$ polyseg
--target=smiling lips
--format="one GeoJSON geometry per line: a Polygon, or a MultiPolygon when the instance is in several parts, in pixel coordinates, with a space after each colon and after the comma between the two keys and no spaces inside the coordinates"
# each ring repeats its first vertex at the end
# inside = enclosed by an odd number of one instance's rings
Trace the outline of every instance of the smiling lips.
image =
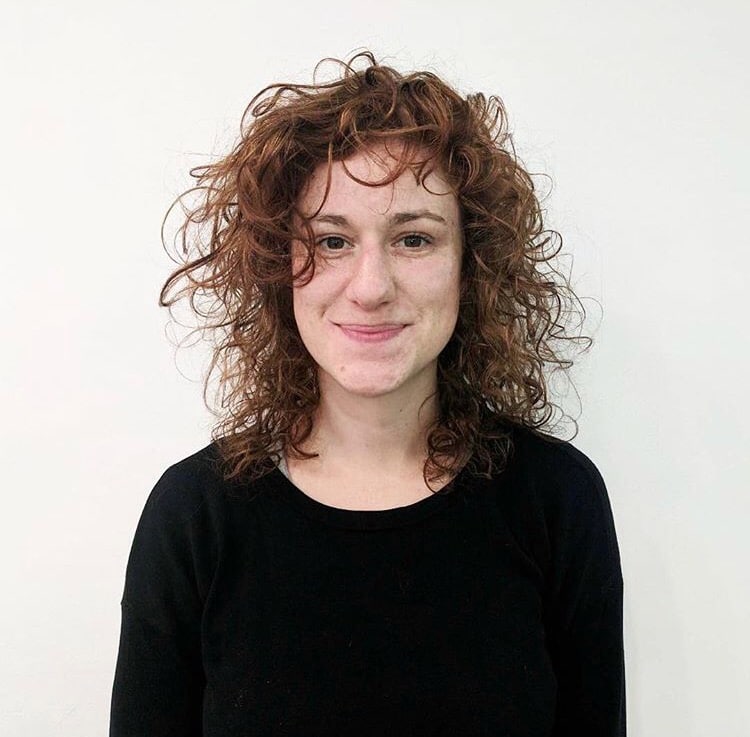
{"type": "Polygon", "coordinates": [[[346,336],[356,341],[369,343],[388,340],[400,334],[403,329],[407,325],[390,323],[390,324],[373,325],[339,324],[338,326],[346,336]]]}

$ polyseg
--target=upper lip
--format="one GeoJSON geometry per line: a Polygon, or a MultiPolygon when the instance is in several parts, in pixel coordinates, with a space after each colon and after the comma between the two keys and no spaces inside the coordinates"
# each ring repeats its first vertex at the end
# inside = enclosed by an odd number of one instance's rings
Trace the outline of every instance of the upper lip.
{"type": "Polygon", "coordinates": [[[385,324],[372,325],[364,324],[337,324],[341,327],[364,332],[379,332],[385,330],[400,328],[405,326],[405,323],[387,323],[385,324]]]}

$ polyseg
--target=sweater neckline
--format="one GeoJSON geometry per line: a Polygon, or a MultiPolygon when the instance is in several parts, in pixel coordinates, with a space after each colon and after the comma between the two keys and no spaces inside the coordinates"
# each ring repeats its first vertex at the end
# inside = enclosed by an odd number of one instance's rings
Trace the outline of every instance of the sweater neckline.
{"type": "Polygon", "coordinates": [[[430,496],[404,506],[379,510],[354,510],[330,506],[311,497],[294,484],[277,465],[271,473],[280,496],[306,516],[330,526],[347,529],[372,530],[399,527],[415,523],[453,505],[464,488],[463,482],[466,471],[466,466],[445,486],[430,496]]]}

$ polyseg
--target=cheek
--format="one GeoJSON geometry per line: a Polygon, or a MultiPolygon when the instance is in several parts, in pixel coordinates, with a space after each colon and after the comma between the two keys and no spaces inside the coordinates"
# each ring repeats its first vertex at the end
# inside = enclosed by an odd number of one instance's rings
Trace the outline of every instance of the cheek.
{"type": "Polygon", "coordinates": [[[293,294],[293,309],[295,320],[299,328],[302,329],[306,326],[309,315],[309,307],[307,304],[306,295],[296,290],[293,294]]]}
{"type": "Polygon", "coordinates": [[[461,272],[460,263],[451,262],[444,265],[444,268],[438,273],[434,274],[429,283],[429,292],[437,304],[442,304],[446,310],[450,304],[451,307],[458,302],[460,291],[461,272]]]}
{"type": "Polygon", "coordinates": [[[316,281],[314,280],[309,285],[299,288],[293,290],[293,311],[298,327],[303,326],[315,327],[320,322],[321,318],[325,311],[325,301],[316,281]]]}
{"type": "Polygon", "coordinates": [[[438,286],[434,284],[431,291],[436,319],[442,328],[451,333],[457,320],[460,302],[460,270],[450,269],[438,286]]]}
{"type": "Polygon", "coordinates": [[[305,284],[292,288],[294,309],[306,313],[314,313],[319,315],[325,311],[341,291],[343,279],[339,272],[326,268],[326,264],[318,264],[311,280],[305,284]]]}
{"type": "Polygon", "coordinates": [[[293,312],[296,322],[299,324],[304,321],[305,315],[307,314],[306,297],[304,290],[295,288],[292,292],[292,300],[293,312]]]}
{"type": "Polygon", "coordinates": [[[440,283],[435,282],[431,287],[430,291],[421,295],[421,313],[426,325],[430,325],[429,332],[433,340],[440,341],[444,339],[444,334],[449,334],[453,331],[458,314],[459,302],[458,288],[452,283],[440,283]]]}

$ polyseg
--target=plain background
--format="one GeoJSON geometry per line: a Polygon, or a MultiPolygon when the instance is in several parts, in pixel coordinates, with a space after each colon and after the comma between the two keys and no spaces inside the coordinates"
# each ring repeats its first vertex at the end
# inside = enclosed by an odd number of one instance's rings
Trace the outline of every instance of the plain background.
{"type": "Polygon", "coordinates": [[[237,134],[240,115],[252,95],[271,81],[310,81],[315,61],[366,47],[401,70],[431,68],[465,92],[499,93],[508,108],[519,153],[545,190],[548,224],[562,233],[576,286],[592,316],[596,343],[575,374],[582,407],[575,444],[598,464],[610,491],[624,564],[629,734],[639,737],[741,737],[750,723],[748,487],[747,300],[749,154],[748,5],[745,1],[516,2],[342,3],[158,2],[5,1],[0,33],[2,89],[0,184],[3,283],[2,512],[0,526],[0,734],[78,737],[106,734],[126,559],[137,520],[149,491],[164,468],[208,443],[212,419],[201,398],[202,349],[176,353],[165,332],[168,316],[155,302],[171,264],[160,244],[160,227],[166,207],[188,183],[187,169],[227,150],[237,134]]]}

